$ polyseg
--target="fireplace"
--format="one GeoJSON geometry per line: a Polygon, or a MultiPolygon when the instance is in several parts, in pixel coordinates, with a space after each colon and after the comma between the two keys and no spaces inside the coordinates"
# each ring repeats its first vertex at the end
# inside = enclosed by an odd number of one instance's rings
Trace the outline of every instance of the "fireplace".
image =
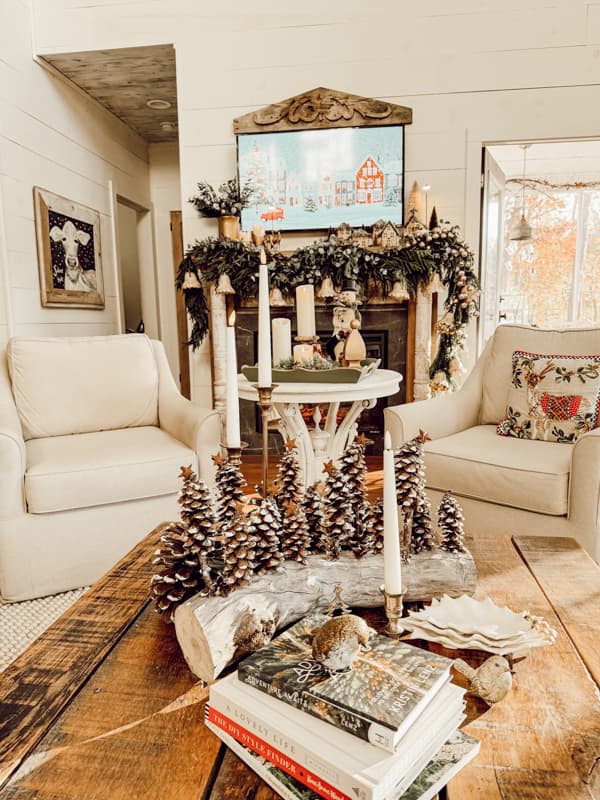
{"type": "MultiPolygon", "coordinates": [[[[373,304],[362,308],[361,333],[365,341],[368,357],[381,358],[381,367],[391,369],[406,375],[406,357],[408,322],[407,303],[395,304],[373,304]]],[[[257,345],[258,331],[256,306],[238,309],[237,316],[237,349],[238,365],[256,364],[258,350],[257,345]]],[[[387,398],[381,398],[373,409],[364,411],[358,422],[359,428],[373,443],[366,452],[380,453],[383,446],[383,410],[387,404],[394,405],[405,401],[405,385],[402,381],[399,393],[387,398]]],[[[261,449],[261,441],[259,413],[255,403],[241,400],[240,405],[242,439],[248,443],[248,453],[258,453],[261,449]]],[[[316,313],[317,334],[323,344],[330,338],[332,329],[331,319],[332,315],[331,309],[324,306],[317,306],[316,313]]],[[[295,315],[293,307],[271,308],[272,317],[288,317],[292,323],[292,337],[294,333],[295,315]]],[[[282,440],[277,432],[270,436],[271,449],[277,453],[282,451],[282,440]]]]}

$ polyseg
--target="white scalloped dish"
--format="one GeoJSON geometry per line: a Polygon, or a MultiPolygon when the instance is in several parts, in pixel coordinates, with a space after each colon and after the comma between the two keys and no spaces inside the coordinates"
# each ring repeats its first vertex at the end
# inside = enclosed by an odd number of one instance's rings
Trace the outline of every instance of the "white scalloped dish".
{"type": "Polygon", "coordinates": [[[544,620],[532,616],[526,611],[519,614],[505,607],[498,606],[489,598],[479,601],[465,595],[455,599],[445,595],[439,600],[434,599],[429,607],[418,612],[411,612],[403,622],[406,629],[411,631],[411,637],[434,641],[453,649],[480,649],[500,655],[517,652],[528,648],[553,644],[557,634],[544,620]]]}

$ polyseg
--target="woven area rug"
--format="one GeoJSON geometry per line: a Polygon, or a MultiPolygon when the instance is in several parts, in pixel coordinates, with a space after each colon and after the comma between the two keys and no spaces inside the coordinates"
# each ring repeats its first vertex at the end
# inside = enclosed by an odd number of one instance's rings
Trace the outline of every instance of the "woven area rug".
{"type": "Polygon", "coordinates": [[[88,587],[82,588],[47,597],[15,603],[0,603],[0,673],[86,591],[88,587]]]}

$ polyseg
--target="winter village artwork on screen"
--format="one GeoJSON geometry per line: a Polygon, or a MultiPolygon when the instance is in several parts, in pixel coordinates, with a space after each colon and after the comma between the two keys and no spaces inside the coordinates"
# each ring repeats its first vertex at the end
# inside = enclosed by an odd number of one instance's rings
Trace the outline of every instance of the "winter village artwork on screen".
{"type": "Polygon", "coordinates": [[[249,206],[243,210],[241,220],[243,230],[250,230],[253,225],[260,224],[268,229],[285,230],[327,229],[345,222],[353,226],[368,226],[382,218],[403,224],[404,125],[352,127],[238,135],[238,169],[241,186],[249,180],[253,188],[253,197],[249,206]]]}

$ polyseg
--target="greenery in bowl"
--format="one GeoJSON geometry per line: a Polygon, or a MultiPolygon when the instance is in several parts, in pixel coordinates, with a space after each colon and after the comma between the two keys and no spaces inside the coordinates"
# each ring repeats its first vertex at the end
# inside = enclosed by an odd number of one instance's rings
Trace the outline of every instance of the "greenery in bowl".
{"type": "Polygon", "coordinates": [[[201,216],[210,217],[234,216],[240,218],[242,209],[248,207],[253,191],[251,184],[247,182],[241,189],[237,178],[233,178],[221,184],[216,191],[208,182],[198,182],[197,187],[197,194],[188,201],[193,204],[201,216]]]}

